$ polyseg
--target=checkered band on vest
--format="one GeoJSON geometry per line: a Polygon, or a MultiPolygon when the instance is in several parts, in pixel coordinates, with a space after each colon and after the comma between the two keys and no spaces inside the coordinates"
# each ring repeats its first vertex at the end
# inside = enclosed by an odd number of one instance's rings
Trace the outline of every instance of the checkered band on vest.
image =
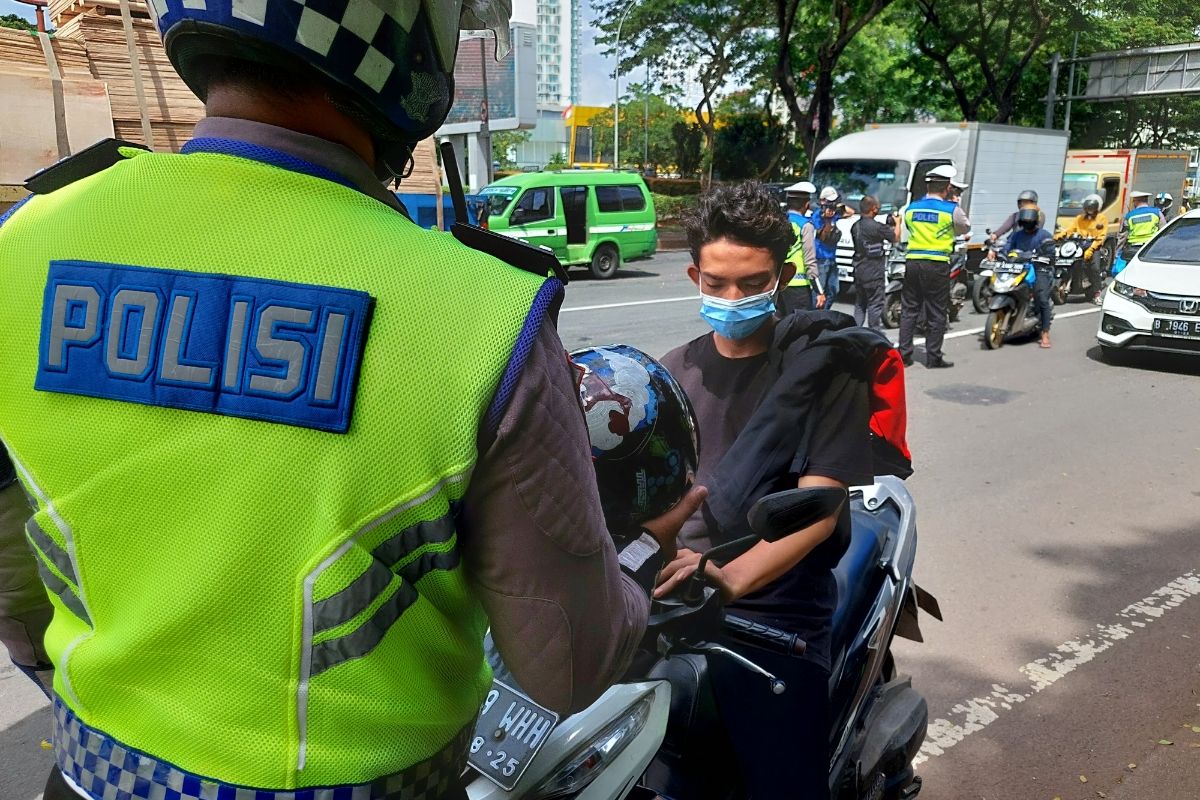
{"type": "Polygon", "coordinates": [[[122,744],[85,724],[57,697],[54,703],[55,722],[53,740],[57,763],[62,772],[94,800],[437,800],[456,787],[465,767],[466,749],[474,724],[466,726],[447,747],[429,759],[402,772],[364,784],[284,790],[261,789],[231,785],[193,774],[122,744]]]}

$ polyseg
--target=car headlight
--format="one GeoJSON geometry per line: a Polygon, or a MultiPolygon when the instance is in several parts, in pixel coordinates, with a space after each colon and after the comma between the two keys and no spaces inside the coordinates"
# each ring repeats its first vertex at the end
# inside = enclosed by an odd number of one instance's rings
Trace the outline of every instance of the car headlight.
{"type": "Polygon", "coordinates": [[[1112,290],[1117,294],[1129,298],[1144,298],[1149,295],[1145,290],[1120,281],[1115,279],[1112,284],[1112,290]]]}
{"type": "Polygon", "coordinates": [[[645,726],[650,714],[653,697],[653,692],[623,712],[600,732],[577,748],[558,765],[530,796],[531,800],[548,800],[576,794],[589,784],[605,767],[612,763],[645,726]]]}

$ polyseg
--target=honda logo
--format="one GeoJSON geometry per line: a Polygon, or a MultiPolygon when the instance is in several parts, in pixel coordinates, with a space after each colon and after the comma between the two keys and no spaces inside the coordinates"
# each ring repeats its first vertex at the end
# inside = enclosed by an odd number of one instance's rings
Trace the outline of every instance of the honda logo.
{"type": "Polygon", "coordinates": [[[1195,314],[1200,306],[1200,300],[1192,299],[1180,300],[1180,311],[1184,314],[1195,314]]]}

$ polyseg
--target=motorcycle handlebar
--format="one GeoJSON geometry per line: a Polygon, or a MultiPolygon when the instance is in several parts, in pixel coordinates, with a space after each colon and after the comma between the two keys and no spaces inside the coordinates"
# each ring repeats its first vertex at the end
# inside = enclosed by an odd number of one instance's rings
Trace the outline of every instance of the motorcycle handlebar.
{"type": "Polygon", "coordinates": [[[782,655],[798,657],[804,654],[807,648],[807,643],[796,634],[736,616],[726,615],[723,624],[726,632],[732,638],[782,655]]]}

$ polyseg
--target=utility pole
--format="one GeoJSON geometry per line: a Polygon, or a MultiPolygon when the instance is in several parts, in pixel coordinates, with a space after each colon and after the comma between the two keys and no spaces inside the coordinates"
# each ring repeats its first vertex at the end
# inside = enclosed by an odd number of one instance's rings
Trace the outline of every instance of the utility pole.
{"type": "Polygon", "coordinates": [[[619,18],[615,44],[616,62],[614,76],[614,88],[615,92],[614,105],[614,150],[612,167],[614,171],[619,170],[619,105],[620,101],[619,76],[621,56],[620,51],[620,42],[621,30],[626,17],[637,2],[633,0],[626,7],[619,18]]]}
{"type": "Polygon", "coordinates": [[[1072,103],[1072,98],[1075,92],[1074,85],[1075,87],[1076,62],[1079,37],[1079,31],[1076,30],[1074,36],[1069,73],[1068,88],[1065,111],[1064,130],[1070,130],[1072,103]]]}
{"type": "Polygon", "coordinates": [[[1049,129],[1054,129],[1054,115],[1061,55],[1057,53],[1052,57],[1050,69],[1050,79],[1048,93],[1046,99],[1046,111],[1044,128],[1049,129]]]}

